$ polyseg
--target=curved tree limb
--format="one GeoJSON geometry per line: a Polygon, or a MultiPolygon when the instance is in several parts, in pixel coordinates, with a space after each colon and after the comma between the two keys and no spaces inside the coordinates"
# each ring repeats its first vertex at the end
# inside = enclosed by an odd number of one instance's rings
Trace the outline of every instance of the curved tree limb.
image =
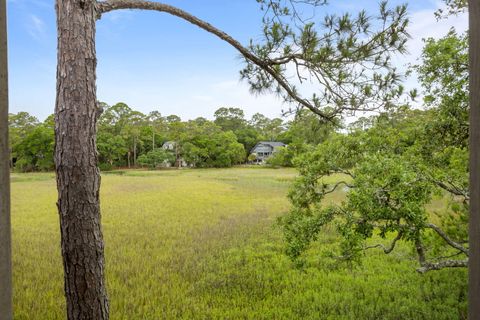
{"type": "Polygon", "coordinates": [[[428,227],[432,229],[446,242],[451,246],[456,249],[462,252],[466,255],[467,255],[468,257],[469,253],[468,249],[464,247],[460,244],[454,241],[442,230],[437,226],[431,223],[428,223],[427,226],[428,227]]]}
{"type": "Polygon", "coordinates": [[[425,273],[429,271],[438,270],[445,268],[467,267],[468,265],[468,259],[463,259],[465,260],[447,260],[435,263],[426,262],[422,264],[422,266],[416,270],[420,273],[425,273]]]}
{"type": "MultiPolygon", "coordinates": [[[[292,15],[290,10],[284,10],[283,2],[289,3],[293,8],[295,3],[303,3],[315,6],[326,3],[324,0],[259,0],[258,2],[272,10],[278,21],[264,18],[264,44],[251,44],[244,46],[229,35],[208,23],[176,7],[155,1],[141,0],[106,0],[96,2],[97,15],[120,9],[131,9],[150,10],[167,13],[185,20],[218,37],[235,48],[245,60],[246,66],[240,73],[241,77],[248,82],[251,91],[260,93],[265,91],[274,92],[286,102],[295,104],[297,110],[305,108],[324,119],[331,121],[343,112],[374,111],[397,104],[398,100],[403,93],[403,88],[399,83],[401,76],[390,63],[393,53],[405,53],[405,44],[409,36],[406,27],[408,23],[405,4],[394,9],[387,8],[386,1],[380,3],[380,13],[376,18],[381,21],[378,31],[371,30],[371,18],[363,11],[359,13],[358,17],[326,15],[323,23],[306,22],[294,32],[280,17],[292,15]],[[310,99],[297,91],[295,80],[301,83],[309,78],[316,83],[315,92],[310,99]]],[[[298,18],[293,12],[294,21],[298,18]]],[[[285,113],[293,112],[291,108],[285,113]]]]}
{"type": "Polygon", "coordinates": [[[432,178],[430,178],[432,181],[434,183],[439,187],[450,193],[454,195],[463,197],[466,201],[470,201],[470,198],[469,191],[457,186],[452,182],[446,182],[448,183],[432,178]]]}
{"type": "Polygon", "coordinates": [[[397,241],[401,239],[403,235],[403,231],[399,231],[397,235],[392,241],[390,245],[391,246],[386,247],[382,244],[378,244],[370,246],[364,247],[364,250],[369,249],[376,248],[380,248],[383,250],[385,254],[387,254],[391,253],[394,249],[397,242],[397,241]]]}
{"type": "Polygon", "coordinates": [[[421,267],[416,270],[420,273],[425,273],[429,271],[438,270],[445,268],[468,267],[468,258],[463,260],[446,260],[438,262],[430,262],[426,260],[425,250],[422,243],[420,239],[415,240],[415,246],[417,251],[419,262],[421,267]]]}
{"type": "Polygon", "coordinates": [[[189,13],[173,6],[166,4],[157,2],[140,0],[109,0],[105,1],[97,2],[97,11],[99,15],[115,10],[124,9],[131,9],[150,10],[164,12],[176,16],[193,24],[210,33],[215,35],[232,46],[239,51],[242,56],[256,65],[266,72],[278,82],[278,83],[294,101],[307,108],[324,119],[330,120],[336,115],[328,115],[317,108],[307,100],[301,97],[296,93],[294,88],[275,71],[275,69],[271,66],[277,64],[270,61],[261,59],[252,53],[239,42],[226,33],[189,13]]]}
{"type": "Polygon", "coordinates": [[[355,186],[350,184],[345,181],[342,180],[342,181],[337,182],[335,185],[328,190],[325,190],[321,192],[322,195],[326,195],[333,192],[341,185],[343,185],[349,188],[355,188],[355,186]]]}

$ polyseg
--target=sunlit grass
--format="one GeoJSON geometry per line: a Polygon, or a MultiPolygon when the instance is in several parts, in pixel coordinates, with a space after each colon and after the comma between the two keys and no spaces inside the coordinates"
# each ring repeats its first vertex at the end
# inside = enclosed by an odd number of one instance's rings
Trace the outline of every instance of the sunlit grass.
{"type": "MultiPolygon", "coordinates": [[[[324,254],[335,242],[334,235],[324,234],[320,243],[309,251],[309,268],[302,270],[295,269],[283,252],[282,236],[275,224],[276,218],[288,210],[287,191],[296,174],[293,169],[234,168],[229,169],[144,171],[128,171],[103,175],[101,196],[102,220],[106,245],[107,281],[111,304],[111,319],[459,319],[465,314],[466,270],[448,270],[421,275],[415,273],[416,261],[406,246],[388,256],[372,251],[361,266],[353,268],[337,267],[324,254]]],[[[64,319],[63,276],[60,253],[55,183],[53,173],[41,174],[15,174],[12,178],[12,193],[15,319],[64,319]]],[[[332,195],[332,201],[338,201],[344,197],[341,192],[332,195]]]]}

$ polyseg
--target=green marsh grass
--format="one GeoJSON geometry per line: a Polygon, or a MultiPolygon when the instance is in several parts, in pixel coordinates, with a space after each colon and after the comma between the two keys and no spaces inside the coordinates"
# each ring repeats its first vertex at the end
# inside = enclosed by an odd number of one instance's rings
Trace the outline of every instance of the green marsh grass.
{"type": "MultiPolygon", "coordinates": [[[[466,316],[466,270],[446,270],[420,275],[415,272],[416,262],[407,245],[387,256],[375,251],[369,252],[362,265],[351,269],[334,265],[324,254],[335,244],[335,235],[325,233],[320,240],[308,253],[309,268],[297,270],[284,254],[281,231],[275,227],[276,218],[288,210],[287,191],[296,174],[292,169],[235,168],[231,169],[142,171],[125,171],[120,174],[103,174],[101,194],[102,219],[106,248],[107,280],[110,301],[111,319],[395,319],[460,319],[466,316]]],[[[63,274],[60,253],[58,219],[55,206],[56,195],[54,174],[49,173],[35,174],[12,174],[12,206],[15,319],[64,319],[63,274]]],[[[332,195],[331,201],[340,201],[344,196],[340,193],[332,195]]]]}

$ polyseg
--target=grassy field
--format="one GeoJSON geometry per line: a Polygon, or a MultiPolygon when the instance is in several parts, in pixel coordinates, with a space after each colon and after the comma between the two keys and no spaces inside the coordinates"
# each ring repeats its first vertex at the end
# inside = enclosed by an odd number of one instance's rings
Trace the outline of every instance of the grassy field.
{"type": "MultiPolygon", "coordinates": [[[[324,255],[335,241],[335,235],[326,234],[319,245],[309,252],[310,267],[303,270],[295,269],[283,252],[282,234],[275,224],[276,218],[288,210],[287,191],[296,171],[287,169],[236,168],[231,169],[152,171],[128,171],[121,174],[103,174],[101,196],[102,218],[106,247],[107,279],[110,301],[111,319],[403,319],[463,319],[466,308],[466,270],[447,270],[420,275],[415,272],[416,262],[410,250],[404,246],[389,256],[376,252],[369,252],[362,266],[352,268],[337,267],[324,255]]],[[[52,173],[12,175],[12,204],[15,319],[65,319],[62,277],[55,181],[52,173]]],[[[332,196],[331,201],[338,201],[344,195],[337,193],[332,196]]]]}

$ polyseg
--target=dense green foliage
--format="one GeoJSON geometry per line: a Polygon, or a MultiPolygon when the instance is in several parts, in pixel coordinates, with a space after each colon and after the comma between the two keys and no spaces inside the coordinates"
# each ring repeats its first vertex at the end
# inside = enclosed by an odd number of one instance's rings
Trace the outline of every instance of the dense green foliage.
{"type": "Polygon", "coordinates": [[[245,150],[243,145],[237,141],[236,135],[231,131],[223,131],[216,125],[210,122],[206,122],[201,126],[197,126],[195,122],[188,122],[184,134],[180,140],[182,147],[182,154],[185,160],[197,167],[229,167],[235,164],[242,163],[245,159],[245,150]]]}
{"type": "Polygon", "coordinates": [[[342,239],[333,255],[341,260],[359,261],[366,249],[377,248],[391,254],[399,241],[407,241],[418,256],[421,272],[449,267],[466,267],[468,254],[466,227],[468,220],[468,98],[467,89],[468,77],[466,36],[460,36],[452,31],[440,40],[427,39],[423,54],[423,63],[415,68],[425,91],[424,101],[428,109],[423,111],[402,107],[393,112],[386,112],[352,124],[348,134],[337,134],[315,148],[295,159],[300,173],[289,195],[293,208],[281,221],[288,244],[288,254],[301,263],[301,256],[322,233],[334,227],[342,239]],[[330,204],[324,197],[341,187],[348,191],[344,202],[330,204]],[[449,206],[439,211],[429,209],[428,204],[439,195],[448,195],[449,206]],[[345,180],[332,184],[325,183],[324,178],[337,173],[345,174],[345,180]],[[366,240],[378,237],[384,240],[374,245],[369,245],[366,240]]]}
{"type": "MultiPolygon", "coordinates": [[[[215,112],[213,122],[202,117],[184,122],[177,115],[162,116],[157,110],[146,115],[132,109],[124,103],[118,103],[112,106],[102,103],[103,112],[98,120],[97,147],[99,154],[99,165],[102,170],[112,169],[116,167],[136,167],[140,166],[154,168],[177,165],[181,163],[194,167],[228,167],[253,160],[248,158],[253,147],[260,141],[282,141],[291,145],[282,152],[287,156],[276,162],[277,165],[290,166],[292,158],[306,149],[308,145],[315,145],[322,141],[339,126],[318,118],[311,111],[304,110],[289,122],[278,118],[271,119],[259,113],[254,114],[250,120],[246,119],[241,108],[220,108],[215,112]],[[160,151],[165,142],[169,142],[173,147],[160,151]]],[[[53,169],[53,117],[49,117],[43,124],[24,111],[17,114],[10,114],[10,143],[12,150],[12,167],[19,171],[44,171],[53,169]]]]}
{"type": "Polygon", "coordinates": [[[173,154],[163,149],[157,149],[148,152],[138,157],[138,163],[143,166],[147,166],[153,169],[163,165],[166,163],[171,164],[175,161],[175,158],[173,154]]]}
{"type": "MultiPolygon", "coordinates": [[[[321,234],[318,244],[305,254],[311,267],[300,270],[293,268],[285,253],[281,230],[272,227],[273,221],[290,207],[286,196],[289,186],[297,174],[293,169],[235,168],[227,169],[156,171],[113,171],[102,175],[101,205],[107,265],[106,276],[111,302],[111,319],[253,319],[385,319],[449,320],[466,318],[467,270],[451,269],[421,275],[413,271],[416,263],[408,246],[401,243],[393,254],[385,255],[372,251],[367,253],[361,266],[353,268],[336,267],[323,254],[335,248],[338,237],[332,230],[321,234]]],[[[60,238],[55,203],[57,195],[54,175],[50,173],[13,173],[12,178],[12,201],[14,296],[14,318],[19,320],[42,319],[65,319],[62,261],[58,243],[60,238]]],[[[330,201],[340,202],[346,196],[342,189],[328,195],[330,201]]],[[[440,210],[446,206],[445,199],[437,199],[432,204],[440,210]]],[[[335,183],[342,176],[332,176],[326,183],[335,183]]]]}
{"type": "Polygon", "coordinates": [[[342,127],[341,121],[334,119],[327,121],[319,117],[308,110],[301,110],[295,114],[295,118],[288,125],[288,130],[280,134],[280,140],[288,144],[288,148],[281,148],[268,159],[267,160],[267,164],[274,166],[282,166],[289,167],[293,166],[293,160],[295,157],[304,153],[321,143],[327,140],[334,132],[342,127]]]}
{"type": "Polygon", "coordinates": [[[9,115],[9,144],[10,142],[12,164],[14,163],[19,170],[24,171],[44,171],[53,169],[53,154],[54,140],[53,117],[47,118],[43,123],[39,123],[37,119],[25,112],[20,112],[16,114],[9,115]]]}

